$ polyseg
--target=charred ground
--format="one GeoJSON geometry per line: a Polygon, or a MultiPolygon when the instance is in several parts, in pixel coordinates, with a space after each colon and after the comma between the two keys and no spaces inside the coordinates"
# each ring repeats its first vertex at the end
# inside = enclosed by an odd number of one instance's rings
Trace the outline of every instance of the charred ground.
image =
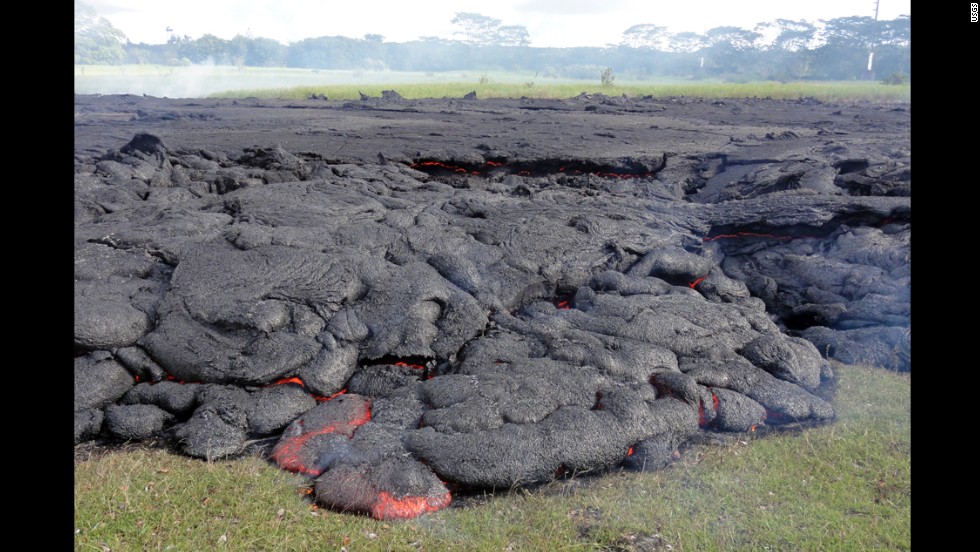
{"type": "Polygon", "coordinates": [[[75,442],[98,438],[164,440],[192,457],[215,458],[238,454],[258,438],[276,441],[269,456],[281,466],[316,478],[315,495],[321,504],[386,518],[410,517],[448,505],[451,491],[545,481],[566,472],[593,472],[621,465],[647,470],[669,464],[677,448],[708,433],[747,433],[758,426],[832,421],[833,410],[820,394],[834,379],[825,357],[910,370],[910,183],[909,106],[753,100],[634,99],[584,95],[570,100],[403,100],[393,94],[355,102],[236,100],[173,100],[126,96],[75,96],[75,442]]]}

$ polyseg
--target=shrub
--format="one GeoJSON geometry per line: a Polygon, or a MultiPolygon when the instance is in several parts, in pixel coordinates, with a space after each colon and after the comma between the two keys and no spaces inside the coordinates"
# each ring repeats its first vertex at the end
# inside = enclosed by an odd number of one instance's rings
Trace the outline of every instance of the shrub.
{"type": "Polygon", "coordinates": [[[603,86],[612,86],[614,81],[615,77],[611,68],[607,67],[602,71],[601,76],[601,82],[603,86]]]}

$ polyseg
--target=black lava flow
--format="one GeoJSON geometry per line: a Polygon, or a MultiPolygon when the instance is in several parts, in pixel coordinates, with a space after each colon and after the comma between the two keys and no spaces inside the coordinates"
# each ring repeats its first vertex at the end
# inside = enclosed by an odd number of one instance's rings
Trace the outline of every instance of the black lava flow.
{"type": "MultiPolygon", "coordinates": [[[[820,391],[835,380],[827,358],[910,370],[910,199],[906,194],[866,193],[908,184],[881,177],[875,161],[855,160],[840,164],[771,160],[754,174],[756,188],[733,176],[729,186],[696,166],[686,186],[665,187],[667,156],[657,162],[564,160],[415,160],[410,163],[326,163],[276,146],[221,152],[182,147],[140,132],[124,148],[75,156],[75,441],[161,440],[192,457],[215,459],[243,454],[256,439],[273,442],[265,452],[278,466],[310,477],[315,501],[327,507],[387,519],[410,518],[448,506],[452,491],[532,485],[568,473],[597,473],[614,468],[659,469],[676,459],[678,450],[705,434],[739,434],[765,427],[829,422],[836,414],[820,391]]],[[[746,171],[745,165],[715,165],[715,170],[746,171]]]]}

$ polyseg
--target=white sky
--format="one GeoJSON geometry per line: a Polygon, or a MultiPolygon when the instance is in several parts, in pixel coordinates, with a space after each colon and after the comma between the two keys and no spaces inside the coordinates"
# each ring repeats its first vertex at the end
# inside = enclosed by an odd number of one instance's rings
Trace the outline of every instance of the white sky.
{"type": "MultiPolygon", "coordinates": [[[[206,32],[228,40],[240,34],[274,39],[286,44],[307,38],[323,36],[343,36],[360,38],[369,33],[382,34],[387,42],[405,42],[425,36],[452,38],[458,27],[450,23],[456,12],[472,12],[498,19],[505,25],[521,25],[527,28],[533,47],[600,46],[620,43],[623,31],[636,24],[664,25],[672,32],[690,31],[702,33],[711,28],[726,25],[751,29],[758,23],[779,18],[812,21],[851,16],[875,16],[875,0],[499,0],[491,1],[449,0],[82,0],[121,31],[134,43],[164,43],[170,37],[169,26],[177,35],[198,38],[206,32]]],[[[902,14],[910,14],[910,0],[880,0],[879,19],[893,19],[902,14]]]]}

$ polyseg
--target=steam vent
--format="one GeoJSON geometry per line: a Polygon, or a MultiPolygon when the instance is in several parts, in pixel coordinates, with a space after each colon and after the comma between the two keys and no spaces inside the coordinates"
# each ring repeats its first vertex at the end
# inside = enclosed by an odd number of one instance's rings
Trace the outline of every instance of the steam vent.
{"type": "Polygon", "coordinates": [[[663,468],[689,443],[776,426],[805,426],[834,420],[827,393],[835,380],[828,359],[910,371],[910,106],[824,103],[814,101],[656,99],[581,95],[567,100],[404,99],[392,92],[359,101],[177,100],[129,96],[75,96],[74,256],[75,442],[161,441],[194,458],[218,459],[254,452],[254,446],[279,467],[308,476],[320,506],[387,519],[409,518],[449,506],[452,493],[548,481],[563,473],[663,468]]]}

